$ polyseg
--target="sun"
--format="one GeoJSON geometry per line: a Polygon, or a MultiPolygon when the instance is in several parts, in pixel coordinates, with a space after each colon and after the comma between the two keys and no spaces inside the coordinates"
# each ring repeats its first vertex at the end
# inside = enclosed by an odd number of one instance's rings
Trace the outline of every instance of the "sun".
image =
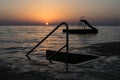
{"type": "Polygon", "coordinates": [[[48,26],[49,24],[50,23],[46,22],[45,25],[48,26]]]}

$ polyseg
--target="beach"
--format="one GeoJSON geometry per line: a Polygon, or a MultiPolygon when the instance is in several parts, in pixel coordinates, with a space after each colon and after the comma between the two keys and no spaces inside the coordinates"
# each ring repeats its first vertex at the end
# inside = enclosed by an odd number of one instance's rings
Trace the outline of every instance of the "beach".
{"type": "Polygon", "coordinates": [[[3,60],[1,57],[0,60],[0,80],[119,80],[120,78],[119,73],[120,75],[120,56],[119,52],[120,48],[120,42],[110,42],[108,43],[95,44],[88,46],[79,48],[80,50],[84,50],[89,54],[93,54],[101,56],[104,56],[104,58],[97,60],[92,61],[88,63],[81,65],[81,63],[77,64],[70,64],[69,66],[69,70],[67,73],[65,70],[65,64],[57,62],[55,62],[52,64],[48,63],[50,62],[46,60],[43,60],[43,64],[42,61],[38,62],[34,60],[28,60],[24,55],[20,56],[19,61],[17,59],[12,57],[13,61],[12,60],[7,63],[7,61],[5,64],[4,59],[6,59],[8,59],[8,57],[5,58],[5,55],[3,60]],[[20,61],[26,62],[24,64],[20,64],[19,62],[20,61]],[[18,62],[19,64],[19,65],[17,64],[18,62]],[[29,62],[29,66],[28,64],[29,62]]]}

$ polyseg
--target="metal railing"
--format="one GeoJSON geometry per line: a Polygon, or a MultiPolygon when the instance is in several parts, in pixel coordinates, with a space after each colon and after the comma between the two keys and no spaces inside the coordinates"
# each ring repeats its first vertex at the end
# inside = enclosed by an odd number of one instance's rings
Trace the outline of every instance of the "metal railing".
{"type": "MultiPolygon", "coordinates": [[[[27,56],[27,58],[29,54],[34,51],[35,47],[36,48],[42,43],[53,33],[61,26],[64,25],[66,26],[66,44],[56,52],[47,59],[49,59],[60,51],[64,48],[66,47],[66,53],[69,53],[69,30],[68,32],[69,28],[67,24],[68,23],[63,22],[61,23],[55,28],[45,37],[34,47],[24,56],[27,56]]],[[[66,63],[66,71],[68,71],[68,63],[66,63]]]]}
{"type": "MultiPolygon", "coordinates": [[[[69,28],[67,24],[68,23],[63,22],[61,23],[55,28],[45,37],[34,47],[24,56],[27,56],[27,58],[29,54],[34,51],[35,47],[36,48],[42,43],[53,33],[61,26],[64,25],[66,26],[66,44],[52,55],[47,59],[49,59],[56,54],[66,47],[66,53],[69,53],[69,30],[68,32],[69,28]]],[[[68,63],[66,63],[66,71],[68,71],[68,63]]]]}
{"type": "Polygon", "coordinates": [[[35,48],[36,48],[43,42],[53,33],[62,25],[65,25],[67,30],[66,35],[66,46],[65,44],[66,48],[66,53],[68,53],[69,47],[69,43],[68,45],[69,41],[69,31],[68,33],[69,28],[67,24],[64,22],[61,23],[55,28],[45,37],[34,47],[24,56],[28,56],[31,52],[33,52],[35,48]]]}

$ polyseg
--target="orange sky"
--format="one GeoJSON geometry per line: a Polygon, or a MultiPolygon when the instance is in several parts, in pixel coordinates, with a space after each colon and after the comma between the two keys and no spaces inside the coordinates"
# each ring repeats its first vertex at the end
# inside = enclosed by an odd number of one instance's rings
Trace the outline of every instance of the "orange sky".
{"type": "Polygon", "coordinates": [[[51,23],[55,23],[64,21],[70,23],[77,23],[81,16],[86,16],[86,18],[92,21],[98,23],[96,22],[101,22],[103,21],[105,23],[103,20],[105,20],[107,25],[108,22],[113,22],[113,24],[115,24],[114,22],[118,22],[119,24],[120,18],[120,8],[119,10],[120,4],[120,0],[0,0],[0,23],[4,22],[5,23],[12,21],[14,24],[14,21],[21,22],[21,20],[24,24],[24,22],[31,23],[31,22],[36,23],[44,23],[46,22],[51,23]]]}

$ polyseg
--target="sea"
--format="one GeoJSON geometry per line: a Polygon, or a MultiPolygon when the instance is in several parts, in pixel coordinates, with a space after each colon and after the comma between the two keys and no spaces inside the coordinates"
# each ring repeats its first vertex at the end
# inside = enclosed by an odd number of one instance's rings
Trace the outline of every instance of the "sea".
{"type": "MultiPolygon", "coordinates": [[[[32,67],[30,66],[28,66],[28,62],[29,64],[31,63],[27,61],[27,59],[24,55],[26,54],[36,45],[48,34],[57,26],[0,26],[0,62],[8,65],[8,66],[12,66],[13,68],[17,66],[22,68],[18,68],[24,70],[22,71],[29,70],[30,68],[34,68],[36,67],[32,65],[32,67]],[[24,68],[23,66],[24,64],[24,68]],[[9,62],[9,65],[8,64],[9,62]]],[[[93,44],[105,43],[112,42],[119,42],[120,40],[120,26],[93,26],[95,27],[99,30],[98,34],[69,34],[69,52],[78,53],[83,53],[87,52],[85,50],[81,51],[80,48],[92,45],[93,44]]],[[[46,58],[46,50],[58,50],[63,46],[66,44],[66,34],[61,31],[66,28],[64,27],[66,26],[62,26],[59,28],[49,37],[40,45],[32,52],[29,54],[32,58],[34,60],[42,62],[47,64],[46,58]]],[[[79,27],[77,26],[69,26],[70,29],[76,29],[79,27]]],[[[65,49],[62,50],[65,51],[65,49]]]]}

